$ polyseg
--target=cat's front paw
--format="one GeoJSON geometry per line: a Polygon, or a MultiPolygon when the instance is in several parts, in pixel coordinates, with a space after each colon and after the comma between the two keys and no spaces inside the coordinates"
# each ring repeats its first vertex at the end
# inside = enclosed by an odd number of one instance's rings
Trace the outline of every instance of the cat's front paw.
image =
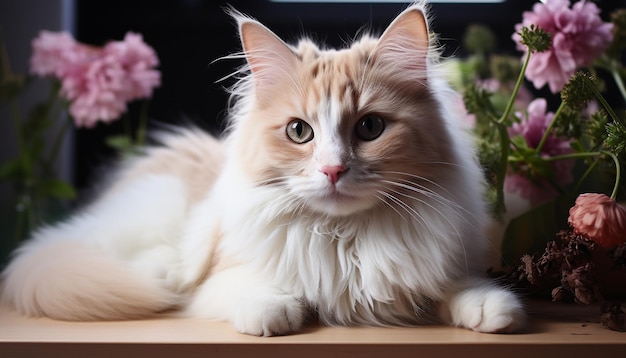
{"type": "Polygon", "coordinates": [[[269,336],[284,335],[297,332],[301,329],[305,319],[306,311],[304,304],[300,301],[293,297],[288,295],[269,295],[262,297],[258,297],[252,302],[247,303],[236,311],[233,323],[239,332],[257,336],[269,336]]]}
{"type": "Polygon", "coordinates": [[[449,313],[452,324],[470,329],[478,332],[489,333],[512,333],[521,330],[525,323],[525,315],[522,304],[519,300],[512,292],[502,289],[494,287],[486,288],[482,287],[480,288],[471,288],[458,293],[449,303],[449,313]]]}

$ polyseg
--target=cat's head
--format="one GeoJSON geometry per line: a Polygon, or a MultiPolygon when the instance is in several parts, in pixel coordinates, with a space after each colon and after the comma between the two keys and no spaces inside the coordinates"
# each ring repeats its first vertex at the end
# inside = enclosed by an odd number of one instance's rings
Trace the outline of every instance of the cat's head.
{"type": "Polygon", "coordinates": [[[279,186],[285,189],[285,200],[315,211],[331,215],[349,215],[378,206],[401,207],[420,196],[429,196],[442,172],[453,165],[449,149],[450,139],[440,113],[440,105],[433,95],[429,80],[429,37],[428,24],[421,6],[413,6],[401,13],[378,38],[365,36],[346,49],[326,50],[305,39],[296,46],[289,46],[259,22],[237,15],[249,75],[234,88],[235,95],[241,97],[231,127],[238,158],[247,175],[259,185],[279,186]]]}

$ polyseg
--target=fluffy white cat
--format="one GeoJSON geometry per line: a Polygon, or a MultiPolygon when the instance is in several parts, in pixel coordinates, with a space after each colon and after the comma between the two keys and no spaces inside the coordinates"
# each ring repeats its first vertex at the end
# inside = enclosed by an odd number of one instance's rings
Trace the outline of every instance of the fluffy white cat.
{"type": "Polygon", "coordinates": [[[239,71],[241,78],[232,90],[229,127],[221,140],[191,128],[159,135],[162,144],[123,164],[100,197],[62,224],[41,228],[17,251],[3,274],[2,300],[24,314],[67,320],[106,320],[136,318],[173,310],[182,315],[227,320],[243,333],[267,336],[298,332],[309,316],[327,325],[413,325],[440,321],[482,332],[509,332],[521,328],[525,316],[517,296],[483,278],[487,240],[482,232],[487,216],[483,198],[483,177],[474,157],[472,141],[452,103],[454,94],[439,74],[437,51],[430,36],[423,1],[403,11],[378,38],[366,35],[345,49],[326,50],[305,39],[295,46],[288,45],[260,23],[236,13],[247,66],[239,71]]]}

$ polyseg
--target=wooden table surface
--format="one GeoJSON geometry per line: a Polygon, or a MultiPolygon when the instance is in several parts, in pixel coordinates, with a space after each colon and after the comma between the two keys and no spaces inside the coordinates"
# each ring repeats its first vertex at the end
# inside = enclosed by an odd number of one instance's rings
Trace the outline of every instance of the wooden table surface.
{"type": "Polygon", "coordinates": [[[584,357],[591,358],[626,357],[626,333],[610,331],[599,324],[599,308],[595,306],[584,306],[531,301],[528,305],[530,313],[530,324],[525,332],[507,335],[483,334],[447,326],[426,326],[410,328],[334,327],[310,326],[301,333],[289,336],[263,338],[238,334],[230,324],[197,319],[158,318],[138,321],[110,322],[65,322],[42,318],[25,318],[5,307],[0,307],[0,358],[35,357],[207,357],[362,357],[497,357],[552,357],[559,358],[584,357]]]}

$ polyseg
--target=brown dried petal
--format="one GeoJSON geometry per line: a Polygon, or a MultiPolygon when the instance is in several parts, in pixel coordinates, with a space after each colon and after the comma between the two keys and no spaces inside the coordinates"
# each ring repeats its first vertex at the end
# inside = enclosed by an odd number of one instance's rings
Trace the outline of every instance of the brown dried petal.
{"type": "Polygon", "coordinates": [[[595,242],[599,245],[610,249],[618,246],[626,242],[626,209],[604,194],[586,193],[580,195],[576,200],[575,205],[570,209],[568,221],[575,234],[584,235],[595,242]]]}
{"type": "Polygon", "coordinates": [[[562,286],[557,286],[559,287],[554,288],[551,293],[552,299],[554,301],[562,301],[567,296],[567,292],[566,291],[562,286]]]}

